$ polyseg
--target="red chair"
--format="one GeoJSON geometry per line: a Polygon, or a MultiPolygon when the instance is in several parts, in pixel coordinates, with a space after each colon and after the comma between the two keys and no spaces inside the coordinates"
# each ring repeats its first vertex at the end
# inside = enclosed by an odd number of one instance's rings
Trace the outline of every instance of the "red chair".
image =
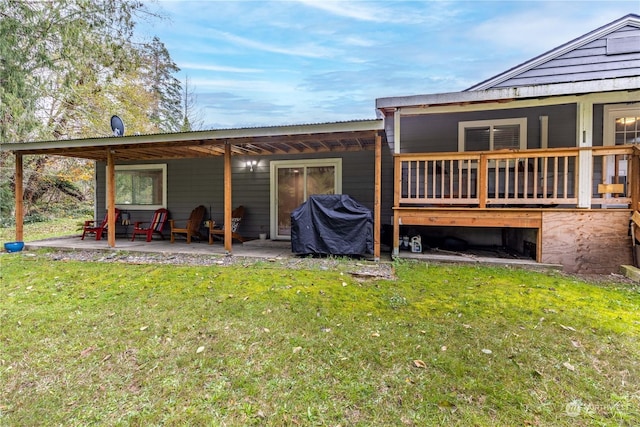
{"type": "MultiPolygon", "coordinates": [[[[90,234],[92,233],[96,235],[96,240],[101,240],[103,234],[107,231],[108,223],[108,212],[100,224],[101,225],[96,226],[96,221],[92,220],[88,220],[84,222],[83,228],[83,232],[81,240],[84,240],[86,234],[90,234]]],[[[116,208],[115,211],[115,222],[117,222],[120,216],[120,210],[116,208]]]]}
{"type": "Polygon", "coordinates": [[[164,236],[162,233],[164,226],[168,219],[168,213],[169,213],[167,209],[162,208],[155,211],[151,221],[148,227],[143,227],[142,224],[148,224],[145,222],[135,222],[134,225],[132,237],[132,241],[134,241],[137,234],[141,234],[146,235],[146,242],[150,242],[152,239],[152,234],[157,233],[164,241],[164,236]]]}

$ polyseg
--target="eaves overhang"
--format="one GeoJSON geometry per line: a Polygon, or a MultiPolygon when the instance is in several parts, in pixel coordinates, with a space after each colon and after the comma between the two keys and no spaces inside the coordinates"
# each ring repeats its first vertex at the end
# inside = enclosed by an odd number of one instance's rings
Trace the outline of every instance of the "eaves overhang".
{"type": "Polygon", "coordinates": [[[412,107],[420,107],[424,108],[451,105],[461,105],[491,103],[502,103],[520,100],[600,93],[627,91],[640,91],[640,76],[613,79],[606,79],[594,81],[564,83],[481,90],[407,96],[380,98],[376,99],[376,109],[384,114],[389,114],[401,108],[412,107]]]}
{"type": "Polygon", "coordinates": [[[108,150],[119,160],[140,160],[224,156],[225,144],[230,144],[232,155],[258,155],[314,153],[336,151],[357,151],[374,149],[376,135],[384,133],[384,125],[382,119],[311,124],[214,130],[115,137],[103,137],[82,139],[0,144],[0,151],[18,153],[26,155],[56,155],[102,161],[106,159],[108,150]]]}

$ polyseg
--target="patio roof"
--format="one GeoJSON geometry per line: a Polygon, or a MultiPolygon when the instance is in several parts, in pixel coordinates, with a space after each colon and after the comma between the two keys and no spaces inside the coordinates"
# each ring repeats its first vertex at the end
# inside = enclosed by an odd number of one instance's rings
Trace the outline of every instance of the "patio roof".
{"type": "Polygon", "coordinates": [[[225,144],[230,143],[232,155],[304,154],[309,153],[373,150],[375,146],[375,135],[384,130],[383,120],[362,120],[354,121],[314,124],[230,129],[112,137],[1,144],[0,150],[28,155],[55,155],[101,161],[106,161],[108,151],[118,160],[139,160],[223,156],[225,152],[225,144]]]}

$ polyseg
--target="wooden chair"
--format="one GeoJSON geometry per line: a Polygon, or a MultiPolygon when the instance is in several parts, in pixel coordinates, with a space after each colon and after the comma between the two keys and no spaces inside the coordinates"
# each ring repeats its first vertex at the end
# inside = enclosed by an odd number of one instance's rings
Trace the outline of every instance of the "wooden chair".
{"type": "Polygon", "coordinates": [[[168,219],[168,213],[169,213],[167,209],[162,208],[155,211],[152,218],[151,222],[135,222],[134,224],[132,236],[132,241],[135,241],[136,234],[146,235],[146,242],[150,242],[154,233],[158,234],[164,241],[164,236],[162,232],[165,225],[168,219]],[[149,227],[144,227],[143,224],[149,224],[149,227]]]}
{"type": "Polygon", "coordinates": [[[175,243],[175,234],[186,234],[186,239],[188,244],[191,243],[191,237],[196,236],[203,240],[204,236],[200,233],[200,229],[206,210],[205,206],[200,205],[192,211],[184,227],[178,227],[175,220],[169,220],[171,231],[171,243],[175,243]]]}
{"type": "MultiPolygon", "coordinates": [[[[237,232],[237,230],[243,217],[244,217],[245,209],[242,205],[233,210],[232,215],[232,221],[231,225],[232,231],[232,239],[235,239],[243,243],[246,239],[237,232]]],[[[213,244],[214,237],[223,236],[218,238],[224,238],[224,225],[216,228],[215,222],[210,220],[209,227],[209,244],[213,244]]]]}
{"type": "MultiPolygon", "coordinates": [[[[107,231],[108,223],[108,213],[106,213],[104,218],[100,224],[96,226],[96,221],[92,220],[88,220],[84,222],[82,235],[81,240],[84,240],[86,234],[92,234],[92,233],[96,235],[96,240],[101,240],[103,234],[107,231]]],[[[120,210],[116,208],[115,211],[115,222],[117,222],[120,216],[120,210]]]]}

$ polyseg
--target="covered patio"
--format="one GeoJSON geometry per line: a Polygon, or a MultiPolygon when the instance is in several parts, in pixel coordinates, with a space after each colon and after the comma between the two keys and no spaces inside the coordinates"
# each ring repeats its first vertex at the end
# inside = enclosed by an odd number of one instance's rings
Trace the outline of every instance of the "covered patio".
{"type": "MultiPolygon", "coordinates": [[[[381,201],[381,167],[382,145],[386,141],[383,120],[356,121],[303,125],[218,130],[163,134],[91,138],[85,139],[3,144],[0,149],[15,154],[15,195],[16,241],[24,241],[24,179],[23,156],[61,156],[91,160],[106,163],[106,208],[109,220],[106,244],[110,247],[126,250],[134,247],[138,250],[197,251],[241,254],[257,247],[255,242],[232,246],[232,231],[229,226],[224,229],[223,243],[186,245],[177,243],[173,245],[167,242],[132,242],[122,239],[116,240],[117,227],[115,221],[116,198],[115,191],[115,164],[161,160],[222,157],[224,161],[224,184],[211,190],[224,196],[224,224],[230,224],[234,207],[232,188],[232,158],[250,156],[254,157],[287,156],[291,158],[316,155],[320,153],[336,153],[373,151],[373,175],[365,178],[371,183],[366,186],[372,192],[374,225],[373,229],[374,259],[380,259],[381,201]]],[[[60,245],[64,247],[80,245],[85,248],[95,243],[104,248],[105,242],[81,242],[77,237],[78,243],[69,239],[41,242],[37,245],[60,245]]],[[[287,247],[290,254],[290,241],[270,242],[270,248],[287,247]]],[[[277,248],[268,253],[279,253],[277,248]]],[[[262,253],[267,248],[263,245],[262,253]]]]}

